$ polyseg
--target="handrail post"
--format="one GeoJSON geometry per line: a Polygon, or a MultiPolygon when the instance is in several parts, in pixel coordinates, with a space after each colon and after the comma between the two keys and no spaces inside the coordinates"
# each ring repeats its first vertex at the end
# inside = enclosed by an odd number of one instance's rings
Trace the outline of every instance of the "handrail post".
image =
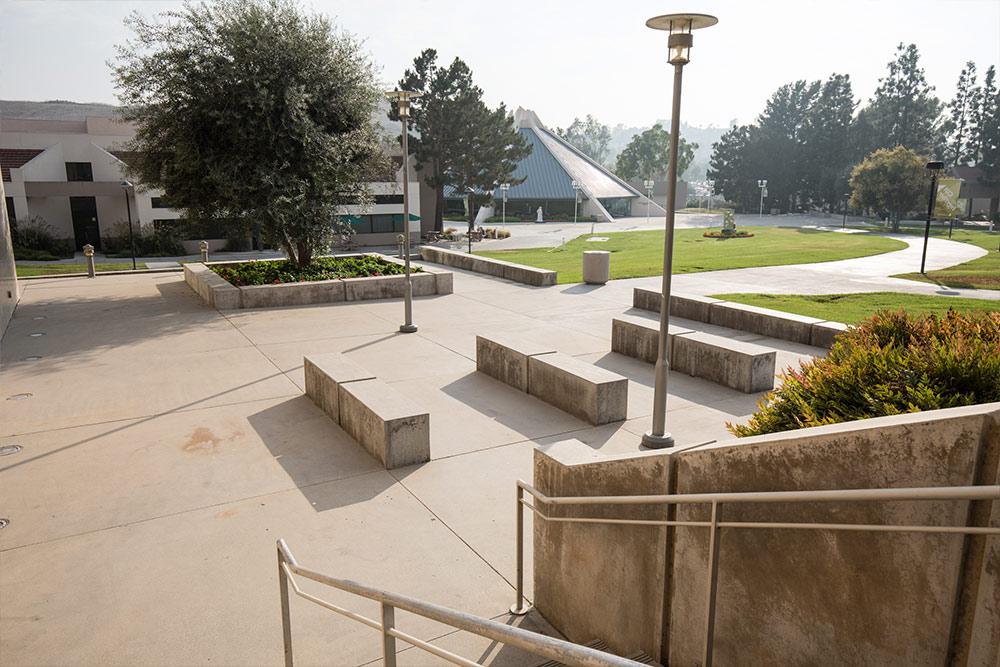
{"type": "Polygon", "coordinates": [[[511,614],[520,616],[528,613],[530,606],[524,604],[523,583],[524,572],[523,563],[524,501],[524,490],[519,481],[516,487],[516,534],[515,538],[516,562],[516,601],[509,609],[511,614]]]}
{"type": "Polygon", "coordinates": [[[394,629],[395,625],[394,618],[394,607],[384,601],[381,605],[381,614],[383,645],[383,661],[384,667],[396,667],[396,642],[395,637],[389,634],[389,631],[394,629]]]}
{"type": "Polygon", "coordinates": [[[289,596],[287,576],[284,566],[285,560],[280,541],[277,548],[278,573],[281,607],[283,641],[284,663],[285,667],[293,667],[291,628],[290,623],[290,617],[289,596]]]}
{"type": "Polygon", "coordinates": [[[710,531],[708,569],[706,589],[706,611],[705,640],[702,663],[703,667],[711,667],[713,658],[714,632],[718,575],[719,547],[719,518],[721,502],[713,501],[711,505],[711,526],[710,531]]]}

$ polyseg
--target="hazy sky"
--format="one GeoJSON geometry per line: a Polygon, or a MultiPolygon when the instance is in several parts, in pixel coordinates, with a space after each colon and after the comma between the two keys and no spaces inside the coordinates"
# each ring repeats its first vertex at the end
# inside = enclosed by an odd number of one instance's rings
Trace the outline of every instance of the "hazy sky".
{"type": "MultiPolygon", "coordinates": [[[[900,40],[917,44],[928,79],[943,100],[951,99],[961,66],[972,59],[983,72],[990,63],[1000,66],[1000,0],[756,0],[693,0],[683,3],[646,0],[506,0],[498,3],[473,0],[303,0],[304,5],[331,16],[343,27],[363,38],[386,82],[394,83],[421,48],[434,47],[446,63],[458,55],[471,66],[476,82],[485,90],[488,102],[533,108],[548,126],[567,125],[574,116],[590,113],[609,124],[646,125],[670,115],[670,70],[665,60],[666,34],[645,28],[644,21],[652,15],[683,11],[715,14],[720,24],[696,33],[691,64],[686,67],[682,119],[696,125],[725,125],[732,119],[752,121],[776,86],[798,78],[825,78],[834,72],[851,74],[855,96],[868,100],[900,40]]],[[[106,61],[114,56],[114,45],[128,36],[121,21],[133,8],[150,15],[178,3],[162,1],[3,0],[0,24],[0,98],[39,100],[56,98],[93,102],[116,102],[106,61]]]]}

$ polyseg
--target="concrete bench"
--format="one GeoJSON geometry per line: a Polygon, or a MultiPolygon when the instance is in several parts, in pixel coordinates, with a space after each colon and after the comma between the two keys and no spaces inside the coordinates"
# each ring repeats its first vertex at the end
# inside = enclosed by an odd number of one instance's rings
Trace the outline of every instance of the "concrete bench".
{"type": "Polygon", "coordinates": [[[430,445],[429,414],[418,407],[408,398],[383,381],[376,378],[339,384],[339,414],[341,427],[388,469],[430,461],[430,445]]]}
{"type": "Polygon", "coordinates": [[[836,336],[845,331],[850,327],[846,324],[833,321],[821,321],[823,322],[814,323],[811,328],[811,340],[810,344],[816,347],[831,348],[835,340],[836,336]]]}
{"type": "Polygon", "coordinates": [[[341,354],[336,352],[327,354],[308,355],[304,359],[305,391],[308,397],[336,423],[340,425],[340,393],[339,388],[342,384],[375,378],[374,375],[349,360],[341,354]]]}
{"type": "Polygon", "coordinates": [[[476,335],[476,358],[477,370],[524,392],[528,392],[528,359],[533,356],[555,352],[554,347],[515,336],[492,334],[488,336],[476,335]]]}
{"type": "MultiPolygon", "coordinates": [[[[773,388],[776,352],[761,346],[688,329],[670,327],[668,353],[671,369],[715,382],[746,393],[755,393],[773,388]]],[[[659,327],[657,321],[634,316],[624,316],[612,320],[612,351],[651,363],[656,363],[659,327]]]]}
{"type": "Polygon", "coordinates": [[[809,345],[812,339],[812,326],[823,321],[820,319],[748,305],[729,302],[719,302],[710,307],[710,323],[715,325],[809,345]]]}
{"type": "MultiPolygon", "coordinates": [[[[712,305],[725,302],[715,298],[695,295],[684,295],[672,294],[670,314],[675,317],[708,323],[710,319],[710,309],[712,305]]],[[[659,313],[662,295],[659,291],[641,288],[633,288],[633,307],[644,310],[659,313]]]]}
{"type": "Polygon", "coordinates": [[[421,257],[424,261],[447,265],[456,268],[501,278],[533,286],[550,286],[556,284],[557,272],[514,263],[433,246],[421,246],[419,250],[421,257]]]}
{"type": "MultiPolygon", "coordinates": [[[[658,321],[637,316],[623,315],[612,320],[612,340],[611,345],[612,351],[650,363],[655,363],[658,355],[658,347],[659,325],[658,321]]],[[[693,333],[692,329],[671,325],[669,326],[668,346],[672,345],[673,339],[677,336],[681,336],[693,333]]]]}
{"type": "Polygon", "coordinates": [[[626,419],[628,384],[628,378],[565,354],[557,352],[528,357],[528,393],[594,425],[599,425],[626,419]]]}

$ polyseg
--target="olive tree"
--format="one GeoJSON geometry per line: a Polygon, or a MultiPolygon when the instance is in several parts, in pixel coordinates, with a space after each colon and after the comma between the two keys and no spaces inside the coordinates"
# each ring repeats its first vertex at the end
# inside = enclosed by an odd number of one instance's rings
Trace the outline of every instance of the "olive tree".
{"type": "Polygon", "coordinates": [[[920,205],[922,197],[930,191],[925,159],[912,150],[901,146],[875,150],[853,169],[849,180],[852,193],[850,202],[853,207],[876,210],[880,215],[889,215],[894,231],[898,231],[900,215],[915,209],[920,205]]]}
{"type": "Polygon", "coordinates": [[[300,266],[309,264],[314,253],[325,248],[334,234],[345,231],[338,215],[346,204],[366,205],[372,200],[366,185],[376,173],[388,171],[380,134],[372,118],[380,96],[374,68],[355,37],[337,30],[327,17],[305,13],[291,0],[220,0],[211,4],[191,3],[148,19],[135,12],[125,22],[134,31],[111,64],[125,119],[136,123],[136,136],[128,148],[138,153],[128,166],[143,185],[165,189],[173,204],[197,218],[223,218],[258,227],[265,241],[280,247],[300,266]]]}

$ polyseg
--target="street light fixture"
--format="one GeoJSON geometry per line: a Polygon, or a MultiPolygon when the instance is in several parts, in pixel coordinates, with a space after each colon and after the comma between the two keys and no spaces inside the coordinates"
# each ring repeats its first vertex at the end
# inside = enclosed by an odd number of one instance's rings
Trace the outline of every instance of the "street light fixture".
{"type": "Polygon", "coordinates": [[[938,174],[944,169],[944,163],[940,161],[928,161],[926,167],[931,173],[931,185],[926,222],[920,270],[921,275],[925,273],[925,267],[930,225],[936,198],[937,188],[937,182],[938,174]]]}
{"type": "Polygon", "coordinates": [[[121,180],[120,185],[124,191],[127,210],[128,225],[129,231],[129,240],[131,249],[132,261],[132,266],[133,270],[136,270],[136,252],[133,233],[133,229],[130,206],[129,190],[133,188],[133,184],[127,180],[121,180]]]}
{"type": "MultiPolygon", "coordinates": [[[[576,180],[572,180],[572,187],[574,191],[574,223],[578,222],[577,221],[577,213],[579,200],[579,196],[580,184],[576,180]]],[[[592,231],[593,234],[593,228],[592,231]]]]}
{"type": "Polygon", "coordinates": [[[669,317],[672,269],[672,258],[677,182],[678,147],[680,130],[680,109],[683,66],[689,62],[693,30],[713,26],[719,21],[714,17],[702,14],[672,14],[651,18],[646,23],[647,27],[668,32],[669,63],[674,66],[672,115],[667,179],[668,183],[665,218],[664,261],[662,280],[657,360],[654,369],[655,380],[653,413],[651,430],[642,436],[642,444],[649,448],[666,448],[674,445],[674,438],[666,430],[666,411],[669,362],[668,353],[669,317]]]}
{"type": "Polygon", "coordinates": [[[648,225],[650,216],[650,207],[651,197],[654,186],[654,181],[651,179],[645,179],[644,182],[644,186],[646,190],[647,201],[647,205],[646,222],[648,225]]]}
{"type": "Polygon", "coordinates": [[[767,195],[767,179],[758,180],[758,186],[760,189],[760,205],[759,218],[762,218],[763,204],[764,199],[767,195]]]}
{"type": "Polygon", "coordinates": [[[404,310],[404,323],[398,328],[401,333],[412,333],[419,330],[412,320],[412,288],[410,258],[411,251],[409,227],[410,223],[409,214],[408,175],[408,121],[410,114],[410,104],[413,99],[420,97],[419,93],[401,90],[393,90],[386,93],[387,98],[392,102],[396,103],[402,127],[402,141],[403,165],[402,169],[404,233],[405,239],[405,287],[404,310]]]}
{"type": "Polygon", "coordinates": [[[502,193],[502,224],[506,224],[505,217],[505,210],[508,196],[508,192],[510,188],[510,184],[505,182],[505,183],[500,184],[500,189],[502,193]]]}

